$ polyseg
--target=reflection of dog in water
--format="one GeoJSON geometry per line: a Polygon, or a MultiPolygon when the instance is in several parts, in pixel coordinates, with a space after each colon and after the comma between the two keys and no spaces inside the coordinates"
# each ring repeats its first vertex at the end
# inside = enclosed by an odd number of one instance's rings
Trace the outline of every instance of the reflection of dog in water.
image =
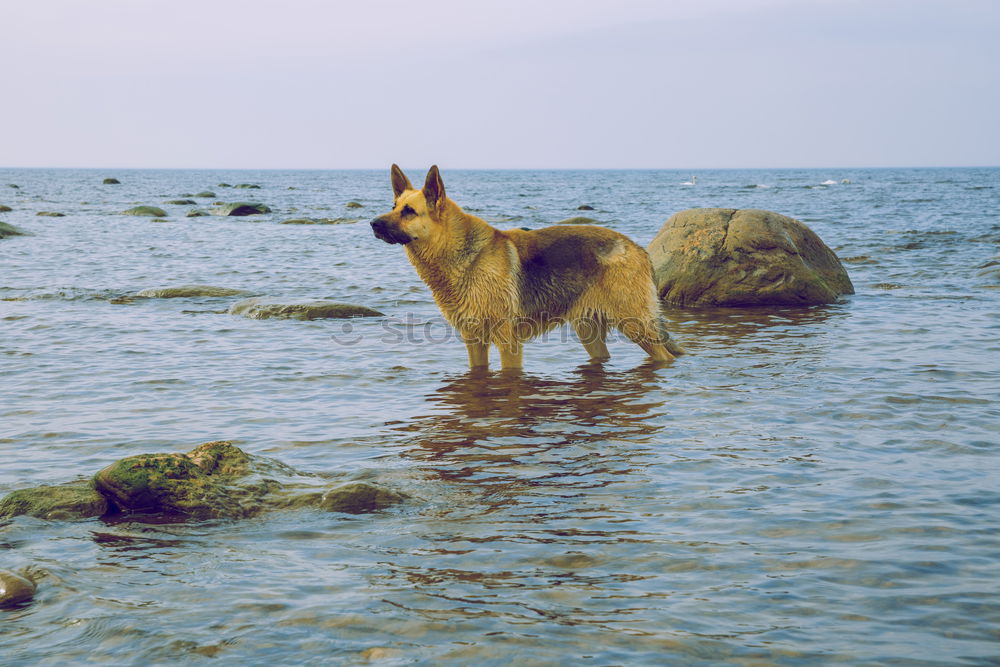
{"type": "Polygon", "coordinates": [[[458,330],[466,343],[471,367],[487,367],[490,345],[498,346],[503,368],[521,368],[523,343],[565,323],[571,323],[592,360],[610,358],[605,341],[609,328],[614,327],[645,350],[655,360],[666,361],[683,352],[670,338],[662,323],[649,257],[642,248],[618,232],[595,226],[564,225],[532,230],[497,230],[480,218],[468,214],[446,197],[438,167],[431,167],[422,190],[416,190],[398,166],[392,165],[391,180],[395,200],[393,210],[370,222],[376,237],[390,244],[404,244],[410,260],[429,287],[446,319],[458,330]]]}

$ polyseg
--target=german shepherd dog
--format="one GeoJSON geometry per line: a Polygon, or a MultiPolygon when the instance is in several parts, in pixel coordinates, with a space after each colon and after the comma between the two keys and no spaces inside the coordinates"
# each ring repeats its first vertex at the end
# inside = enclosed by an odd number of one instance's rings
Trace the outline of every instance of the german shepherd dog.
{"type": "Polygon", "coordinates": [[[498,346],[503,369],[521,368],[524,342],[561,325],[570,322],[593,361],[607,360],[610,356],[605,342],[609,327],[616,328],[646,351],[654,360],[667,361],[684,352],[670,338],[663,325],[649,257],[644,249],[619,232],[587,225],[561,225],[532,230],[497,230],[482,219],[466,213],[447,197],[438,166],[431,166],[422,190],[416,190],[398,166],[391,165],[394,208],[370,222],[375,236],[389,244],[404,244],[408,258],[428,286],[445,318],[459,332],[467,346],[471,368],[488,367],[490,345],[498,346]]]}

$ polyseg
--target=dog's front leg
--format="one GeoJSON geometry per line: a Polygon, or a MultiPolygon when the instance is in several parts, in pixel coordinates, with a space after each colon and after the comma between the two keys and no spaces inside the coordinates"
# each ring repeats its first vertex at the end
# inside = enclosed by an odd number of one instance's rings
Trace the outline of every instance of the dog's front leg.
{"type": "Polygon", "coordinates": [[[523,365],[523,345],[519,342],[507,344],[498,344],[501,360],[502,369],[521,369],[523,365]]]}
{"type": "Polygon", "coordinates": [[[470,368],[486,368],[489,364],[489,344],[475,340],[466,340],[470,368]]]}

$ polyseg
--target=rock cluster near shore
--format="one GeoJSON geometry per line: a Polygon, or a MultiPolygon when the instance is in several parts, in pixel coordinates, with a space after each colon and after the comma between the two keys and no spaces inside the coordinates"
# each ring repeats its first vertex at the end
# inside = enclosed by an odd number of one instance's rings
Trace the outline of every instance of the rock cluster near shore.
{"type": "Polygon", "coordinates": [[[355,514],[376,511],[401,503],[407,498],[405,494],[366,482],[355,481],[328,488],[326,479],[300,472],[274,459],[249,455],[228,441],[216,441],[203,444],[186,453],[166,453],[144,454],[121,459],[99,471],[92,479],[15,491],[0,500],[0,518],[24,515],[50,520],[71,520],[124,514],[137,519],[145,515],[183,519],[244,518],[268,511],[302,508],[310,508],[355,514]]]}
{"type": "Polygon", "coordinates": [[[668,304],[683,306],[751,306],[766,305],[803,306],[835,302],[842,295],[854,293],[854,288],[841,262],[813,231],[797,220],[769,211],[750,209],[705,208],[682,211],[670,217],[648,247],[654,270],[654,279],[661,299],[668,304]]]}

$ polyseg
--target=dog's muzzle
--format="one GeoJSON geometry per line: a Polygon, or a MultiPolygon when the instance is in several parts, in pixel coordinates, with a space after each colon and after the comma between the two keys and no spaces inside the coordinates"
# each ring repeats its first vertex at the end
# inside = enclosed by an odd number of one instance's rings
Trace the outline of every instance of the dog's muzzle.
{"type": "Polygon", "coordinates": [[[414,239],[401,230],[393,223],[382,218],[378,218],[370,222],[375,237],[389,244],[407,244],[414,239]]]}

